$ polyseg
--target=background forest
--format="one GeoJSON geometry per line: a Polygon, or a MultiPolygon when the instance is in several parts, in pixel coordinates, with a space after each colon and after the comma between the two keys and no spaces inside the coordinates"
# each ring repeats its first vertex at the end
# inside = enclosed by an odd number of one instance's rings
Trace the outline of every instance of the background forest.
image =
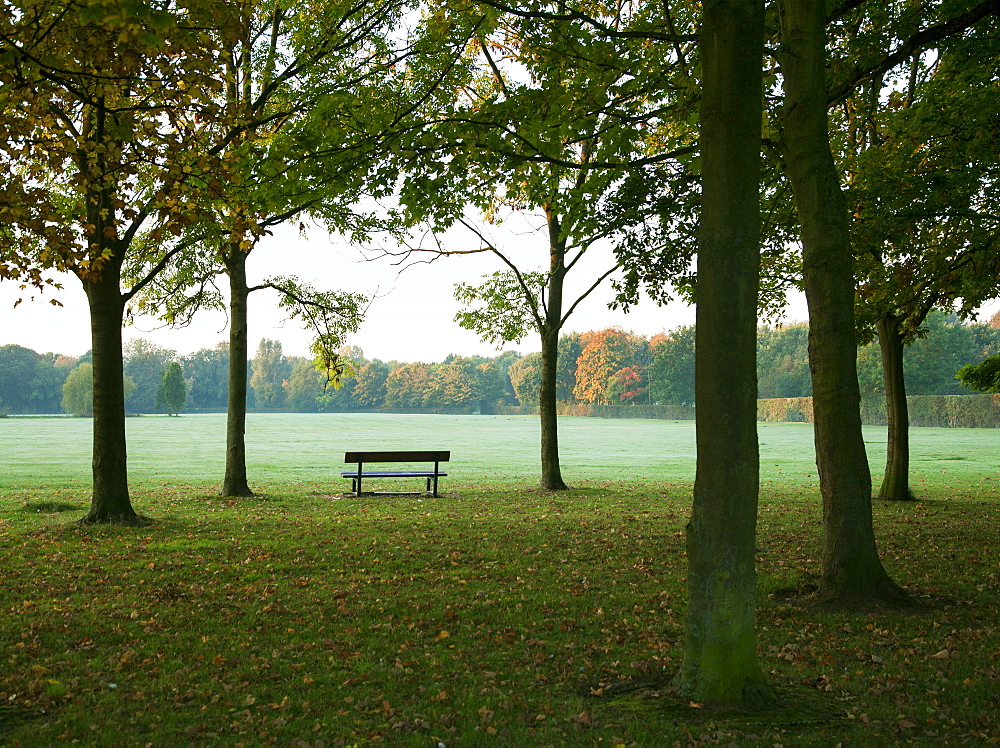
{"type": "MultiPolygon", "coordinates": [[[[248,405],[260,411],[323,412],[370,410],[417,412],[492,413],[505,406],[536,407],[542,354],[505,351],[492,358],[454,354],[439,363],[369,360],[358,346],[344,347],[340,353],[353,363],[353,376],[345,377],[340,388],[326,385],[326,378],[310,358],[285,354],[280,342],[262,338],[248,366],[248,405]]],[[[694,398],[694,326],[685,326],[647,338],[618,328],[561,335],[557,398],[562,404],[692,406],[694,398]]],[[[124,351],[128,413],[167,412],[159,394],[168,363],[180,363],[186,389],[185,411],[225,411],[227,399],[228,346],[225,342],[184,356],[139,338],[124,351]]],[[[23,414],[64,412],[86,416],[89,354],[76,358],[9,345],[0,347],[0,413],[23,414]]],[[[965,324],[956,317],[932,313],[925,323],[925,334],[906,349],[905,368],[909,395],[971,395],[954,376],[960,367],[1000,353],[1000,314],[987,323],[965,324]]],[[[807,348],[808,326],[802,322],[778,327],[760,327],[757,336],[758,396],[763,399],[809,397],[811,393],[807,348]]],[[[864,396],[882,396],[884,388],[877,342],[859,349],[859,379],[864,396]]]]}

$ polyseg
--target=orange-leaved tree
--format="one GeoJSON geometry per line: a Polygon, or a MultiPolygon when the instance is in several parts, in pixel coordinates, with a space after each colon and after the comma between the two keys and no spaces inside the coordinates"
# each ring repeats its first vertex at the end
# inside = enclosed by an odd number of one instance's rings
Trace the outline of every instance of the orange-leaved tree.
{"type": "Polygon", "coordinates": [[[635,365],[641,348],[647,347],[644,342],[632,333],[616,328],[611,328],[590,334],[577,363],[576,382],[573,393],[576,398],[585,402],[599,404],[609,404],[608,387],[613,375],[624,369],[635,365]]]}

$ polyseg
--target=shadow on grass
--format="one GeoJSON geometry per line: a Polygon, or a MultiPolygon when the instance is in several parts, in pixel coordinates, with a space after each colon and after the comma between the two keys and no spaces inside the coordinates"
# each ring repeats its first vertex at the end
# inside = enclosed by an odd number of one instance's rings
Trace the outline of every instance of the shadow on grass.
{"type": "Polygon", "coordinates": [[[767,593],[767,598],[771,601],[798,609],[803,612],[812,611],[841,612],[852,614],[889,615],[894,614],[909,615],[926,613],[938,606],[925,595],[916,598],[909,590],[904,596],[888,596],[884,598],[837,598],[827,599],[818,597],[818,585],[808,580],[799,583],[798,587],[779,587],[767,593]]]}
{"type": "Polygon", "coordinates": [[[772,705],[762,709],[749,709],[732,706],[708,706],[685,701],[678,696],[670,680],[656,681],[625,680],[611,685],[590,689],[590,695],[599,701],[593,712],[602,721],[618,721],[629,717],[643,721],[665,718],[688,730],[693,740],[712,741],[725,734],[727,739],[740,735],[748,737],[759,731],[788,728],[797,735],[814,730],[846,732],[856,725],[848,719],[842,706],[833,695],[821,692],[813,684],[769,683],[778,700],[772,705]]]}
{"type": "Polygon", "coordinates": [[[39,719],[41,715],[29,709],[24,708],[19,705],[13,704],[0,704],[0,741],[6,733],[33,720],[39,719]]]}
{"type": "Polygon", "coordinates": [[[86,506],[82,504],[72,502],[55,500],[39,500],[33,501],[25,502],[21,509],[22,512],[27,513],[53,514],[71,511],[86,511],[86,506]]]}

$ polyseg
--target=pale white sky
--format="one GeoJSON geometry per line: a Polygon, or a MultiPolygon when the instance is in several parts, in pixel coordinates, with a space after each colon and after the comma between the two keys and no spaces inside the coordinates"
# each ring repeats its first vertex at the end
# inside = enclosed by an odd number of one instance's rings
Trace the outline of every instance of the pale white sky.
{"type": "MultiPolygon", "coordinates": [[[[327,237],[320,229],[310,229],[308,240],[290,227],[277,229],[274,236],[263,239],[247,261],[251,285],[269,275],[296,275],[318,287],[377,295],[360,330],[347,341],[361,348],[369,359],[436,362],[451,354],[495,356],[499,351],[453,321],[459,306],[452,295],[455,282],[478,282],[482,276],[502,268],[497,258],[488,254],[446,257],[429,264],[413,265],[402,272],[387,259],[365,261],[357,249],[327,237]]],[[[79,356],[90,348],[89,318],[85,297],[75,277],[65,276],[63,291],[49,291],[12,309],[14,302],[22,293],[15,283],[0,282],[0,345],[13,343],[39,351],[79,356]],[[53,307],[45,301],[56,296],[65,306],[53,307]]],[[[618,326],[647,337],[694,321],[694,309],[679,301],[662,308],[647,300],[627,314],[606,307],[613,293],[609,284],[586,300],[568,321],[567,331],[582,331],[618,326]]],[[[201,311],[190,328],[168,329],[153,318],[140,318],[125,330],[125,340],[142,337],[184,355],[228,339],[226,315],[201,311]]],[[[250,350],[254,352],[261,337],[281,340],[286,355],[307,355],[309,336],[296,321],[285,321],[270,290],[250,294],[250,350]]],[[[546,260],[545,238],[521,232],[503,239],[523,268],[539,268],[546,260]]],[[[571,289],[594,276],[606,256],[593,249],[589,266],[581,266],[568,276],[571,289]]],[[[446,237],[448,248],[469,248],[477,241],[464,230],[446,237]]],[[[795,321],[807,318],[803,299],[793,299],[785,321],[795,321]]],[[[540,350],[536,335],[531,334],[519,345],[504,346],[524,352],[540,350]]]]}
{"type": "MultiPolygon", "coordinates": [[[[387,360],[437,362],[451,354],[495,356],[499,351],[453,321],[459,306],[452,293],[455,282],[478,282],[482,276],[502,268],[497,258],[488,254],[446,257],[429,264],[415,264],[402,272],[387,259],[365,261],[357,249],[327,237],[320,229],[310,229],[308,240],[289,227],[278,229],[252,252],[248,264],[251,285],[270,275],[295,275],[319,288],[339,289],[377,295],[360,330],[347,341],[363,349],[366,357],[387,360]]],[[[16,344],[39,351],[79,356],[90,348],[89,318],[84,293],[74,276],[63,277],[64,290],[47,292],[14,308],[13,303],[22,293],[15,283],[0,282],[0,345],[16,344]],[[53,307],[46,301],[56,296],[65,306],[53,307]]],[[[585,331],[617,326],[648,336],[694,322],[694,308],[678,301],[662,308],[647,300],[627,314],[607,308],[612,292],[609,283],[585,301],[569,320],[567,331],[585,331]]],[[[142,337],[184,355],[228,339],[226,315],[202,311],[189,328],[170,329],[152,318],[140,318],[124,332],[126,340],[142,337]]],[[[274,291],[259,291],[250,295],[250,349],[253,353],[262,337],[281,340],[286,355],[307,355],[309,336],[296,321],[284,321],[274,291]]],[[[547,259],[544,237],[523,233],[512,234],[504,241],[525,268],[538,267],[547,259]]],[[[607,255],[594,250],[590,265],[577,268],[569,276],[571,290],[594,274],[607,255]]],[[[806,320],[805,302],[799,295],[791,300],[784,322],[806,320]]],[[[467,248],[477,243],[468,233],[451,233],[445,242],[449,248],[467,248]]],[[[504,347],[525,353],[541,349],[533,333],[519,345],[509,344],[504,347]]],[[[997,302],[988,305],[981,319],[986,321],[1000,306],[997,302]]]]}

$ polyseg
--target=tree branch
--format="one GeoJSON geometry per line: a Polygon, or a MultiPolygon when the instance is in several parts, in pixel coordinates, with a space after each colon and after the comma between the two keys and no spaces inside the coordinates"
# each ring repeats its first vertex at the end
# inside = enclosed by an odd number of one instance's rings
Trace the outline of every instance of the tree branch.
{"type": "Polygon", "coordinates": [[[893,52],[875,64],[857,68],[847,76],[846,81],[827,93],[828,102],[831,106],[846,98],[861,84],[884,74],[924,48],[936,42],[962,32],[989,15],[1000,15],[1000,0],[984,0],[967,12],[955,18],[921,30],[906,40],[893,52]]]}

